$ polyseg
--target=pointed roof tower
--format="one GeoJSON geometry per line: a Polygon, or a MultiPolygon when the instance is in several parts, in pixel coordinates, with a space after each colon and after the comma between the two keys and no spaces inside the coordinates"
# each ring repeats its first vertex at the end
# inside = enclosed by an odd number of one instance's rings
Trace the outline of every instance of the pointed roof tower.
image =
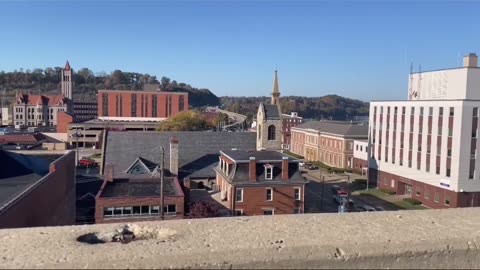
{"type": "Polygon", "coordinates": [[[274,86],[271,99],[271,104],[275,105],[279,105],[279,101],[280,93],[278,83],[278,79],[277,70],[275,70],[274,86]]]}
{"type": "Polygon", "coordinates": [[[70,70],[71,69],[69,63],[68,59],[67,61],[64,69],[66,70],[70,70]]]}

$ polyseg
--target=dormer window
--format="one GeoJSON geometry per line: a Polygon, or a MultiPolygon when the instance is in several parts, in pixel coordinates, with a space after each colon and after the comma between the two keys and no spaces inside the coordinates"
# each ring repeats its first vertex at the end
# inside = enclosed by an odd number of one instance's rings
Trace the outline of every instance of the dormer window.
{"type": "Polygon", "coordinates": [[[270,180],[274,179],[273,178],[273,165],[267,164],[265,166],[264,164],[265,170],[265,179],[270,180]]]}

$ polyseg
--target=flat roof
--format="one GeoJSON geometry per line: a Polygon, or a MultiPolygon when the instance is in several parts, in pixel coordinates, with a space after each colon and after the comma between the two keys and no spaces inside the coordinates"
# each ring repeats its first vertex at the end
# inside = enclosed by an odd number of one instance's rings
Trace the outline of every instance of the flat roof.
{"type": "Polygon", "coordinates": [[[371,100],[370,103],[373,102],[437,102],[454,101],[473,102],[480,102],[480,99],[421,99],[419,100],[371,100]]]}
{"type": "Polygon", "coordinates": [[[284,157],[288,158],[289,161],[297,160],[297,159],[276,151],[248,151],[234,150],[230,150],[228,151],[220,151],[223,153],[227,156],[235,161],[249,161],[251,157],[255,157],[256,162],[261,161],[281,161],[284,157]]]}
{"type": "Polygon", "coordinates": [[[1,166],[0,175],[0,209],[9,204],[13,199],[33,185],[45,176],[49,171],[49,165],[63,155],[24,155],[0,150],[0,162],[1,166]]]}
{"type": "MultiPolygon", "coordinates": [[[[143,180],[139,179],[132,180],[128,179],[115,179],[111,182],[107,182],[105,186],[100,195],[100,197],[104,198],[127,197],[160,197],[160,179],[147,179],[143,180]]],[[[164,177],[164,196],[179,196],[183,195],[175,178],[171,177],[164,177]]]]}

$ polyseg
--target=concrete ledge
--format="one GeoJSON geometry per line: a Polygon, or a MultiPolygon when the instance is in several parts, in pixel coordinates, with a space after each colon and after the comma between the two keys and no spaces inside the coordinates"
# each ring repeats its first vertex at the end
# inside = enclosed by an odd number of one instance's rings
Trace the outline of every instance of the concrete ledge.
{"type": "Polygon", "coordinates": [[[93,232],[107,233],[119,228],[121,224],[94,225],[0,230],[0,268],[7,268],[480,268],[480,209],[464,209],[406,211],[367,213],[287,215],[280,216],[224,218],[137,223],[136,225],[155,239],[134,241],[127,244],[109,243],[93,245],[77,242],[76,237],[93,232]],[[168,231],[171,237],[161,239],[161,233],[155,234],[155,230],[168,231]]]}

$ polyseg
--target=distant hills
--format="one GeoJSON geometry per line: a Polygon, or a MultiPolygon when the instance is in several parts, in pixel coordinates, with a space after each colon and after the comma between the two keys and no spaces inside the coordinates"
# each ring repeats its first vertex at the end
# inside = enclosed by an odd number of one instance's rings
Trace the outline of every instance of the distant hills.
{"type": "MultiPolygon", "coordinates": [[[[87,68],[74,70],[74,98],[95,98],[98,89],[139,90],[143,89],[144,84],[160,84],[161,91],[174,92],[189,92],[189,106],[196,108],[207,106],[221,106],[227,110],[247,115],[251,120],[256,114],[259,102],[270,102],[270,97],[232,97],[228,96],[218,97],[207,88],[196,88],[186,83],[181,83],[164,76],[158,80],[156,76],[146,74],[116,70],[109,74],[102,72],[95,73],[87,68]]],[[[319,119],[349,120],[354,116],[368,115],[369,103],[334,95],[320,97],[281,96],[282,109],[284,113],[297,112],[304,118],[319,119]]],[[[14,101],[15,90],[46,95],[60,93],[61,67],[50,67],[43,69],[24,70],[22,69],[11,72],[0,71],[0,90],[6,90],[7,105],[14,101]]]]}
{"type": "MultiPolygon", "coordinates": [[[[327,95],[320,97],[284,96],[280,100],[283,113],[298,112],[299,116],[309,119],[322,119],[345,120],[352,120],[354,116],[365,116],[369,114],[369,103],[358,100],[346,98],[336,95],[327,95]]],[[[270,103],[270,97],[228,97],[220,97],[221,102],[226,110],[232,111],[246,115],[250,120],[256,114],[259,102],[263,102],[270,103]]]]}
{"type": "MultiPolygon", "coordinates": [[[[99,89],[142,90],[144,84],[160,84],[162,91],[171,92],[189,92],[189,103],[192,107],[213,106],[217,106],[221,104],[219,98],[208,89],[192,87],[190,84],[183,83],[179,83],[167,77],[162,77],[159,81],[156,76],[146,74],[116,70],[109,74],[102,72],[95,73],[87,68],[83,68],[75,71],[73,78],[74,82],[74,99],[79,98],[93,98],[99,89]]],[[[11,72],[0,71],[0,90],[6,90],[7,103],[12,103],[16,89],[34,94],[50,94],[59,93],[61,88],[61,67],[50,67],[44,69],[24,70],[22,69],[11,72]]]]}

